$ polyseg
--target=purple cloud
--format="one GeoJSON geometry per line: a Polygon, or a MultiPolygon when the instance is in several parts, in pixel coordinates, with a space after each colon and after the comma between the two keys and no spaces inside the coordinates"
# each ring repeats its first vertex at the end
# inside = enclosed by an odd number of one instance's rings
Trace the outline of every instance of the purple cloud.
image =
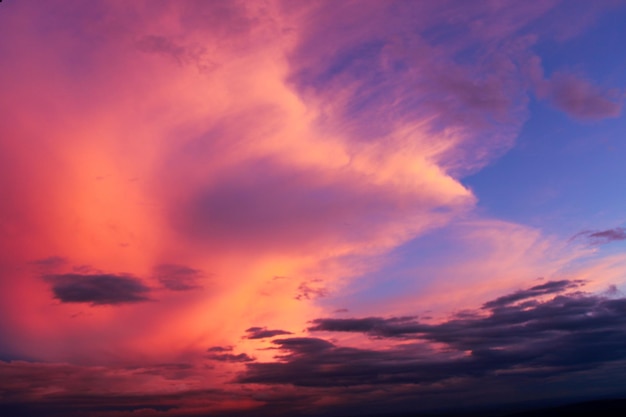
{"type": "Polygon", "coordinates": [[[244,337],[247,339],[260,339],[273,337],[279,335],[285,335],[292,334],[291,332],[282,330],[269,330],[265,327],[251,327],[246,330],[247,335],[244,337]]]}
{"type": "Polygon", "coordinates": [[[70,274],[49,275],[44,278],[51,284],[54,297],[64,303],[89,303],[93,305],[115,305],[133,303],[148,301],[147,293],[151,290],[138,279],[132,276],[111,274],[70,274]]]}
{"type": "Polygon", "coordinates": [[[560,72],[553,75],[551,79],[547,82],[547,99],[557,108],[576,118],[594,120],[620,116],[622,105],[622,99],[617,91],[610,91],[604,90],[585,79],[576,76],[572,74],[560,72]]]}
{"type": "Polygon", "coordinates": [[[626,228],[620,227],[616,227],[616,228],[598,231],[584,231],[579,233],[575,235],[572,239],[579,237],[583,237],[587,239],[590,244],[594,245],[598,245],[607,244],[613,242],[626,240],[626,228]]]}

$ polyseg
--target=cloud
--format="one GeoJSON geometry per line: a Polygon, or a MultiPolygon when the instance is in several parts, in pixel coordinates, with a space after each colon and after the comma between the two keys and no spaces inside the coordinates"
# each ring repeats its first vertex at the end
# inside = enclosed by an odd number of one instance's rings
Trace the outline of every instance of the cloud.
{"type": "Polygon", "coordinates": [[[233,347],[231,346],[214,346],[207,349],[208,352],[228,352],[233,350],[233,347]]]}
{"type": "Polygon", "coordinates": [[[58,256],[53,256],[45,258],[34,260],[29,263],[33,265],[42,269],[53,269],[58,268],[68,263],[68,259],[58,256]]]}
{"type": "Polygon", "coordinates": [[[291,332],[282,330],[269,330],[264,327],[250,327],[245,332],[249,334],[244,337],[250,339],[258,339],[274,337],[274,336],[292,334],[291,332]]]}
{"type": "Polygon", "coordinates": [[[384,350],[342,347],[320,338],[295,338],[279,339],[272,342],[283,352],[278,357],[280,362],[248,364],[246,372],[238,380],[243,383],[290,384],[298,386],[335,386],[430,383],[458,378],[483,378],[495,375],[513,375],[517,378],[560,375],[575,371],[592,370],[613,362],[626,360],[626,300],[579,293],[554,295],[579,286],[578,282],[559,281],[551,282],[507,295],[486,303],[482,308],[490,311],[486,316],[480,310],[435,324],[425,324],[413,317],[335,319],[331,318],[314,320],[308,331],[345,332],[362,333],[388,342],[404,340],[403,344],[387,344],[384,350]],[[448,348],[441,350],[427,350],[430,343],[444,344],[448,348]],[[549,294],[554,296],[543,302],[539,298],[549,294]]]}
{"type": "Polygon", "coordinates": [[[503,308],[518,301],[525,300],[543,295],[558,293],[568,289],[572,289],[581,285],[582,281],[576,281],[563,280],[559,281],[553,281],[538,285],[525,290],[521,290],[485,303],[483,307],[485,309],[503,308]]]}
{"type": "Polygon", "coordinates": [[[251,357],[244,353],[238,354],[232,354],[224,353],[222,354],[212,354],[207,356],[208,359],[217,361],[222,362],[229,362],[234,363],[251,362],[255,360],[255,359],[251,357]]]}
{"type": "Polygon", "coordinates": [[[594,120],[620,116],[622,105],[622,100],[617,92],[604,90],[585,79],[581,78],[569,73],[559,72],[552,76],[547,85],[547,98],[557,108],[576,118],[594,120]]]}
{"type": "Polygon", "coordinates": [[[533,86],[536,96],[549,102],[555,107],[574,118],[586,120],[597,120],[607,118],[616,117],[620,115],[624,96],[616,90],[603,89],[584,77],[565,71],[557,71],[549,78],[545,77],[540,58],[534,54],[527,58],[525,65],[525,70],[533,86]]]}
{"type": "Polygon", "coordinates": [[[329,292],[326,288],[313,286],[307,282],[302,282],[298,287],[296,296],[295,297],[296,300],[309,300],[317,298],[326,297],[329,292]]]}
{"type": "Polygon", "coordinates": [[[161,264],[154,267],[153,276],[166,288],[173,291],[187,291],[202,288],[196,283],[203,275],[201,271],[183,265],[169,264],[161,264]]]}
{"type": "Polygon", "coordinates": [[[599,245],[611,243],[613,242],[626,240],[626,228],[620,227],[616,227],[616,228],[598,231],[584,231],[579,233],[575,235],[572,239],[579,237],[583,237],[587,239],[590,244],[595,245],[599,245]]]}
{"type": "Polygon", "coordinates": [[[45,280],[51,284],[54,297],[64,303],[90,303],[93,305],[115,305],[142,302],[150,300],[147,295],[151,288],[146,286],[138,279],[134,277],[125,275],[105,274],[71,274],[49,275],[45,276],[45,280]]]}
{"type": "Polygon", "coordinates": [[[218,64],[209,59],[206,49],[200,46],[184,46],[175,42],[175,41],[168,37],[156,35],[146,35],[137,40],[136,45],[139,50],[146,53],[163,55],[172,58],[178,65],[194,64],[200,72],[205,72],[216,69],[218,64]]]}

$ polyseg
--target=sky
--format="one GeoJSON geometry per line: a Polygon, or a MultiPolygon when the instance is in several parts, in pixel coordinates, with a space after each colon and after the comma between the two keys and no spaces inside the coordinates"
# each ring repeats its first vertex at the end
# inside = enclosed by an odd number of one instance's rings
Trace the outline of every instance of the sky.
{"type": "Polygon", "coordinates": [[[625,0],[475,0],[243,1],[4,0],[0,4],[0,413],[48,417],[337,416],[480,409],[514,409],[518,406],[626,396],[626,195],[622,189],[626,176],[623,105],[626,94],[625,0]]]}

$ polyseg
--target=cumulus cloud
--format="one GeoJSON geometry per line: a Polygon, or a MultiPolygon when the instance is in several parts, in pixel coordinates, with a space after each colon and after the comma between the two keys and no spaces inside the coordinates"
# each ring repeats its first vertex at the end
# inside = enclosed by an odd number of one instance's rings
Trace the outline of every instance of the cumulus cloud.
{"type": "Polygon", "coordinates": [[[93,305],[115,305],[142,302],[149,300],[148,295],[150,288],[144,284],[138,279],[132,276],[127,275],[105,274],[70,274],[48,275],[44,279],[51,284],[54,297],[64,303],[89,303],[93,305]]]}

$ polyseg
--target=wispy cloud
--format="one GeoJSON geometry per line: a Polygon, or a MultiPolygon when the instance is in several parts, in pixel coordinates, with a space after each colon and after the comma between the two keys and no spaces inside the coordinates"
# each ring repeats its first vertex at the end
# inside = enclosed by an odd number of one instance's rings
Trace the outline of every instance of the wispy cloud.
{"type": "Polygon", "coordinates": [[[154,267],[153,274],[160,284],[166,288],[173,291],[186,291],[201,288],[197,281],[204,275],[201,271],[183,265],[169,264],[161,264],[154,267]]]}
{"type": "Polygon", "coordinates": [[[590,244],[595,245],[599,245],[611,243],[613,242],[626,240],[626,228],[620,227],[615,227],[617,228],[603,230],[593,231],[586,230],[579,233],[575,235],[572,239],[579,238],[583,238],[587,240],[590,244]]]}

